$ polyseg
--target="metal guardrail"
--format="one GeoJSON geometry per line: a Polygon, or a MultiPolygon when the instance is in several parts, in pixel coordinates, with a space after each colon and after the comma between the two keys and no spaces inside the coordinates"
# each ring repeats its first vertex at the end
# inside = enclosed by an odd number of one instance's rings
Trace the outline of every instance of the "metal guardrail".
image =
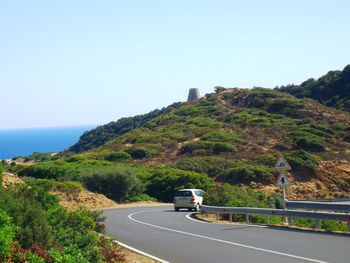
{"type": "Polygon", "coordinates": [[[350,212],[350,202],[346,203],[347,202],[340,203],[342,202],[325,202],[295,201],[286,201],[285,206],[286,204],[286,209],[297,209],[316,210],[333,211],[337,211],[350,212]]]}
{"type": "Polygon", "coordinates": [[[325,220],[344,221],[348,223],[348,230],[350,233],[350,214],[344,213],[327,212],[315,211],[309,211],[282,209],[259,208],[241,207],[221,207],[209,206],[201,205],[201,212],[207,213],[226,214],[230,214],[230,221],[232,221],[232,214],[245,214],[246,216],[247,222],[249,222],[249,215],[267,215],[267,224],[269,224],[269,216],[278,216],[287,217],[289,225],[293,225],[293,218],[300,218],[317,219],[316,228],[321,228],[321,220],[325,220]]]}

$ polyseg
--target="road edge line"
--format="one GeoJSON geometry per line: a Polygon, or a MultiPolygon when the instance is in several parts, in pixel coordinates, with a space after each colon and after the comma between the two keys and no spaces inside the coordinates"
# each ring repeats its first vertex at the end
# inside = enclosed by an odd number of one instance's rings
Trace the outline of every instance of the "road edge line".
{"type": "Polygon", "coordinates": [[[170,263],[170,262],[157,257],[140,250],[123,243],[116,240],[114,240],[114,242],[127,249],[132,251],[136,253],[144,256],[154,260],[160,263],[170,263]]]}

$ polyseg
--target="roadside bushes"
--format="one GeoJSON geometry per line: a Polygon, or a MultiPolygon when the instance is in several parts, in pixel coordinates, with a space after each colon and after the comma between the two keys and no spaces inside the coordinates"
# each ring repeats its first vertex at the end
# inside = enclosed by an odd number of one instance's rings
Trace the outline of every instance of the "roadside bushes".
{"type": "Polygon", "coordinates": [[[239,207],[270,207],[274,202],[273,198],[267,196],[262,193],[258,193],[253,190],[249,188],[245,188],[234,185],[226,184],[221,185],[216,185],[207,191],[204,196],[204,204],[214,206],[239,207]]]}
{"type": "Polygon", "coordinates": [[[151,196],[156,198],[161,201],[166,202],[172,201],[173,196],[176,191],[183,188],[199,188],[205,190],[213,185],[213,181],[208,177],[206,175],[193,172],[185,171],[173,168],[167,167],[160,167],[162,168],[157,168],[150,172],[150,175],[144,179],[146,183],[146,193],[151,196]]]}
{"type": "Polygon", "coordinates": [[[86,187],[91,191],[101,193],[114,200],[119,201],[124,201],[129,199],[134,196],[138,195],[144,192],[144,185],[139,178],[137,170],[132,168],[122,167],[115,167],[117,168],[105,169],[97,170],[88,175],[83,177],[83,182],[86,187]]]}
{"type": "Polygon", "coordinates": [[[5,258],[9,256],[11,252],[11,246],[15,236],[15,230],[16,230],[15,226],[12,222],[12,218],[2,209],[0,207],[0,260],[1,262],[5,262],[5,258]]]}
{"type": "Polygon", "coordinates": [[[267,182],[272,183],[274,178],[275,171],[270,167],[263,165],[251,164],[243,162],[239,162],[235,164],[235,167],[223,172],[222,176],[235,183],[249,183],[253,181],[267,182]]]}

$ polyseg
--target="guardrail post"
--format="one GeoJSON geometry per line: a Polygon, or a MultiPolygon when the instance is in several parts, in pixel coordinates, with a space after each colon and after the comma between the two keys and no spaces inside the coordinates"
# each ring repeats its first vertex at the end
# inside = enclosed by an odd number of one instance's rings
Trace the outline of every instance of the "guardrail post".
{"type": "Polygon", "coordinates": [[[250,222],[250,218],[249,214],[246,214],[246,222],[249,223],[250,222]]]}
{"type": "Polygon", "coordinates": [[[291,226],[293,225],[293,217],[288,217],[288,225],[291,226]]]}
{"type": "Polygon", "coordinates": [[[232,222],[233,221],[232,214],[233,213],[229,213],[229,221],[232,222]]]}
{"type": "Polygon", "coordinates": [[[220,220],[220,216],[219,213],[216,213],[217,222],[218,221],[220,220]]]}
{"type": "Polygon", "coordinates": [[[321,229],[321,221],[319,218],[316,222],[316,229],[321,229]]]}
{"type": "Polygon", "coordinates": [[[348,232],[350,232],[350,219],[348,222],[348,232]]]}
{"type": "Polygon", "coordinates": [[[266,216],[266,224],[269,225],[270,223],[270,216],[266,216]]]}

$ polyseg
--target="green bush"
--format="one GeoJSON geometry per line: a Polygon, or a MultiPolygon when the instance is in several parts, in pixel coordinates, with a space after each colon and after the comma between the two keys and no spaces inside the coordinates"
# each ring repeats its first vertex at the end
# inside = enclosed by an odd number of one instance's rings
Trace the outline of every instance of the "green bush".
{"type": "Polygon", "coordinates": [[[274,98],[270,103],[266,105],[266,108],[268,112],[280,113],[287,109],[287,110],[292,109],[302,108],[303,106],[302,101],[295,98],[274,98]]]}
{"type": "Polygon", "coordinates": [[[133,159],[142,159],[151,157],[155,155],[156,153],[156,151],[140,147],[138,148],[131,148],[126,150],[126,152],[130,154],[133,159]]]}
{"type": "Polygon", "coordinates": [[[285,156],[288,162],[291,166],[293,170],[298,171],[303,170],[312,171],[313,173],[317,173],[316,172],[320,158],[303,150],[297,150],[299,151],[294,151],[286,153],[285,152],[285,156]]]}
{"type": "Polygon", "coordinates": [[[161,201],[166,202],[171,202],[175,192],[180,189],[187,188],[198,188],[204,190],[208,189],[214,182],[208,177],[206,175],[193,172],[185,171],[173,168],[167,167],[163,167],[154,169],[148,177],[144,178],[147,185],[146,188],[146,193],[151,196],[156,198],[161,201]]]}
{"type": "Polygon", "coordinates": [[[45,190],[46,191],[53,190],[57,190],[66,193],[70,193],[79,192],[83,190],[82,186],[79,182],[75,182],[67,181],[62,182],[51,179],[37,179],[33,180],[25,180],[26,184],[31,186],[32,187],[38,187],[45,190]]]}
{"type": "Polygon", "coordinates": [[[264,165],[249,164],[244,162],[238,162],[235,167],[226,171],[221,175],[233,182],[238,183],[249,183],[252,181],[267,182],[272,183],[273,181],[275,172],[272,167],[268,167],[264,165]]]}
{"type": "Polygon", "coordinates": [[[4,209],[13,219],[13,223],[19,227],[16,234],[16,239],[24,248],[28,248],[36,244],[40,244],[44,246],[50,246],[52,241],[50,231],[50,227],[47,220],[44,208],[41,205],[35,198],[43,200],[40,194],[43,194],[35,189],[28,189],[19,186],[16,190],[17,192],[9,192],[3,189],[0,193],[0,208],[4,209]]]}
{"type": "Polygon", "coordinates": [[[114,162],[117,161],[129,160],[131,159],[131,155],[128,153],[124,151],[119,151],[115,152],[112,152],[105,154],[104,158],[105,160],[114,162]]]}
{"type": "Polygon", "coordinates": [[[262,193],[258,193],[249,188],[245,188],[234,185],[226,184],[221,185],[216,185],[207,191],[204,196],[204,204],[214,206],[239,207],[271,207],[274,203],[274,199],[265,195],[262,193]]]}
{"type": "Polygon", "coordinates": [[[210,177],[216,177],[226,170],[233,167],[235,163],[234,161],[228,160],[226,158],[212,157],[208,157],[194,157],[186,158],[182,159],[175,164],[176,168],[184,170],[197,172],[200,173],[205,173],[210,177]]]}
{"type": "Polygon", "coordinates": [[[296,148],[313,151],[324,151],[325,149],[325,145],[324,140],[320,137],[310,132],[299,130],[290,134],[292,138],[296,147],[296,148]]]}
{"type": "Polygon", "coordinates": [[[11,252],[11,245],[14,239],[16,233],[16,229],[14,224],[12,223],[12,219],[4,210],[0,208],[0,260],[1,262],[5,262],[5,257],[9,256],[11,252]]]}
{"type": "Polygon", "coordinates": [[[228,143],[232,144],[243,141],[242,140],[242,138],[238,135],[232,132],[224,131],[217,131],[207,134],[203,135],[201,138],[201,140],[206,141],[218,142],[223,143],[228,143]]]}
{"type": "Polygon", "coordinates": [[[204,141],[198,140],[200,141],[190,142],[185,144],[181,147],[180,152],[182,154],[194,154],[200,150],[206,150],[208,155],[211,153],[216,154],[218,154],[226,152],[236,152],[237,150],[235,146],[225,143],[221,143],[208,141],[204,141]]]}
{"type": "Polygon", "coordinates": [[[61,207],[56,207],[58,208],[50,210],[48,216],[50,224],[52,227],[52,231],[55,238],[55,243],[60,246],[65,248],[64,253],[69,255],[75,259],[80,259],[72,262],[101,262],[101,256],[98,250],[98,237],[95,231],[95,224],[90,212],[84,208],[77,211],[71,212],[61,207]]]}
{"type": "Polygon", "coordinates": [[[135,196],[140,194],[144,192],[144,187],[143,183],[139,179],[137,169],[118,167],[118,168],[108,169],[103,169],[95,171],[88,175],[83,178],[84,185],[91,191],[101,193],[114,200],[119,201],[126,201],[135,196]]]}

